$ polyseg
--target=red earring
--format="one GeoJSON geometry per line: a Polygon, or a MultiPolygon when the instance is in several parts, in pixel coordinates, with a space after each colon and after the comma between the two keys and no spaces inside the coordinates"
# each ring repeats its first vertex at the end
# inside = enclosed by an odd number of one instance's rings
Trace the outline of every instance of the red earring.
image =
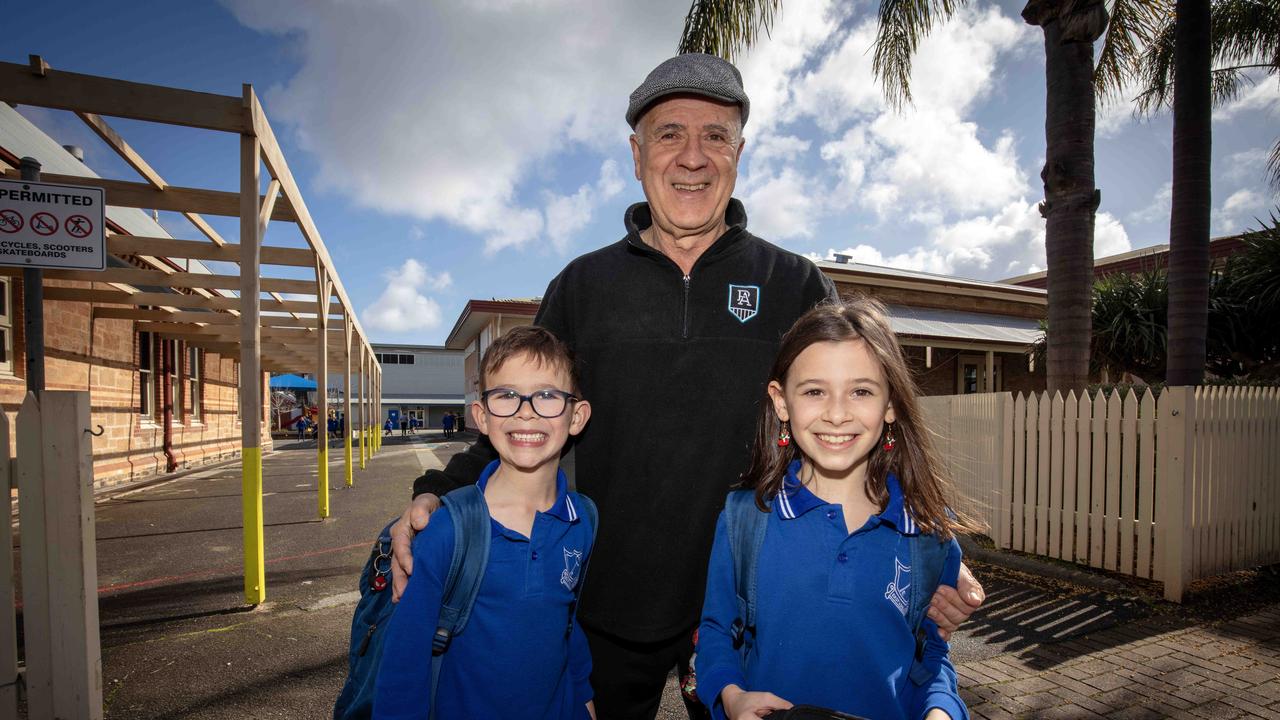
{"type": "Polygon", "coordinates": [[[887,452],[892,451],[896,445],[896,440],[893,434],[892,422],[887,426],[885,438],[882,447],[883,450],[887,452]]]}
{"type": "Polygon", "coordinates": [[[788,423],[784,421],[781,427],[777,441],[777,447],[785,447],[789,446],[791,439],[788,427],[788,423]]]}

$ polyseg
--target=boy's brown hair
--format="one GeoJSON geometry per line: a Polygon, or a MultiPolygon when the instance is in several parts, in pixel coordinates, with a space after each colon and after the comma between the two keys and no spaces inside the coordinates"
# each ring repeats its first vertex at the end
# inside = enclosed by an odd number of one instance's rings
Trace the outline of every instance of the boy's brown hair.
{"type": "Polygon", "coordinates": [[[570,387],[566,389],[574,395],[580,395],[580,383],[575,356],[568,346],[547,329],[536,326],[522,326],[510,330],[493,342],[485,352],[481,361],[479,383],[481,393],[488,389],[487,378],[503,364],[514,357],[525,354],[535,359],[539,365],[548,366],[565,370],[570,377],[570,387]]]}

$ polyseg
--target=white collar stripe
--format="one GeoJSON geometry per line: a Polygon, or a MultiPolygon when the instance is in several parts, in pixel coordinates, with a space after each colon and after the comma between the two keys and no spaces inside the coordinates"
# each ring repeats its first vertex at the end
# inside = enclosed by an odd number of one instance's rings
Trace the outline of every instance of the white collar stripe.
{"type": "Polygon", "coordinates": [[[789,500],[786,495],[785,488],[779,490],[777,497],[780,512],[783,518],[790,519],[794,519],[795,515],[790,506],[789,500]]]}
{"type": "Polygon", "coordinates": [[[577,520],[578,516],[576,509],[570,497],[567,495],[565,496],[566,506],[570,522],[577,520]]]}

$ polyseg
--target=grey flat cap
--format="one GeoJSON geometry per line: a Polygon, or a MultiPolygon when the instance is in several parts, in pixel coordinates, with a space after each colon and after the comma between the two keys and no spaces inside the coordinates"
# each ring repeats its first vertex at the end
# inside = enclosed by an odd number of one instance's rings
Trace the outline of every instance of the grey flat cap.
{"type": "Polygon", "coordinates": [[[642,114],[653,104],[664,97],[675,94],[692,94],[739,105],[741,110],[741,120],[744,127],[748,116],[750,103],[743,87],[741,74],[732,64],[716,56],[699,53],[686,53],[668,59],[651,71],[644,81],[631,95],[626,117],[628,123],[634,130],[642,114]]]}

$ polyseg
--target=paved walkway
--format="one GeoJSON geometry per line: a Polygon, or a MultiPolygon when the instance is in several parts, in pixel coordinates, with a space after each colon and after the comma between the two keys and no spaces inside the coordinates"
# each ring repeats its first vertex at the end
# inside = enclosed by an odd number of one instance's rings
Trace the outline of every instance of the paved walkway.
{"type": "Polygon", "coordinates": [[[958,665],[962,694],[975,718],[1179,718],[1224,720],[1228,718],[1280,718],[1280,605],[1273,605],[1259,612],[1216,625],[1191,625],[1186,620],[1154,617],[1059,643],[1042,644],[1027,650],[958,665]]]}

